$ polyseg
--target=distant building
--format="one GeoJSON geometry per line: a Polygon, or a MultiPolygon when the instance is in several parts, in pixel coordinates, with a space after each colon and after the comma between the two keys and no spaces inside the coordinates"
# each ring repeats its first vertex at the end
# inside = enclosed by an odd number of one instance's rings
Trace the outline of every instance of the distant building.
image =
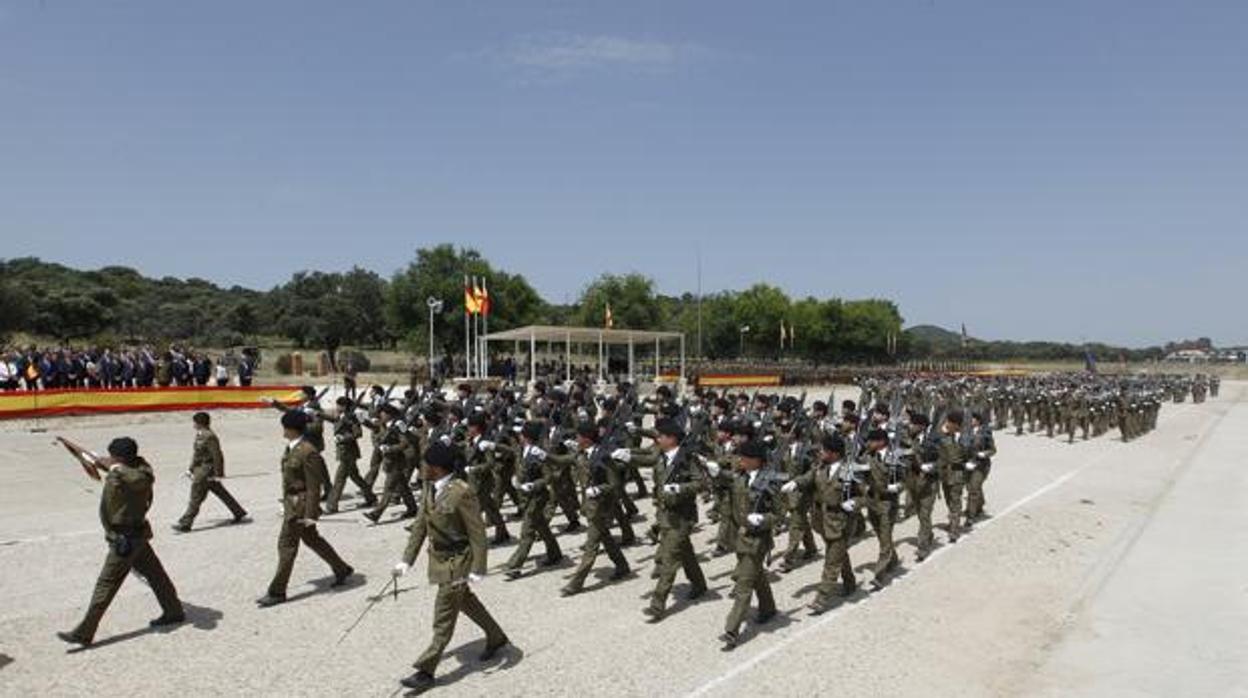
{"type": "Polygon", "coordinates": [[[1211,361],[1217,357],[1217,353],[1211,350],[1197,349],[1182,349],[1173,351],[1166,355],[1164,360],[1168,362],[1181,363],[1203,363],[1211,361]]]}

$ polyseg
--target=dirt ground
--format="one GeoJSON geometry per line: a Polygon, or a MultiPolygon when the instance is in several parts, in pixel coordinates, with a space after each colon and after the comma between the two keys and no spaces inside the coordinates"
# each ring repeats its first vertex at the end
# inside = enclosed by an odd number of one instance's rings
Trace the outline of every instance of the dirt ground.
{"type": "MultiPolygon", "coordinates": [[[[1248,529],[1248,410],[1245,382],[1226,382],[1219,399],[1164,407],[1158,430],[1127,445],[1109,437],[1071,444],[1037,435],[998,434],[999,453],[986,488],[991,519],[920,565],[914,562],[914,520],[896,530],[905,573],[880,593],[860,592],[823,617],[806,615],[822,562],[772,577],[781,615],[763,627],[748,624],[740,648],[725,654],[716,640],[729,607],[731,558],[702,559],[713,593],[694,604],[678,600],[672,615],[656,626],[642,621],[654,548],[645,545],[626,549],[638,576],[564,600],[558,593],[570,566],[507,583],[498,571],[512,547],[491,549],[490,573],[477,590],[516,645],[487,665],[476,662],[483,635],[463,619],[439,672],[438,695],[602,695],[890,695],[1215,696],[1248,695],[1248,562],[1241,533],[1248,529]]],[[[214,418],[227,455],[227,486],[252,513],[253,523],[230,527],[225,509],[209,498],[192,534],[176,535],[168,528],[185,506],[191,430],[188,414],[48,420],[33,434],[30,423],[0,425],[0,590],[0,686],[4,695],[173,695],[390,696],[427,641],[434,590],[425,582],[423,554],[396,600],[382,597],[345,640],[342,633],[364,612],[404,547],[403,523],[370,526],[351,508],[322,522],[320,531],[361,574],[357,585],[329,590],[330,571],[308,550],[301,551],[290,587],[292,602],[270,610],[255,608],[275,565],[279,504],[277,464],[283,445],[275,412],[221,412],[214,418]],[[186,603],[191,623],[155,632],[146,623],[160,612],[149,590],[132,576],[115,599],[90,650],[72,651],[53,634],[78,622],[105,553],[97,516],[98,490],[50,439],[58,433],[100,450],[114,435],[131,434],[157,470],[154,545],[186,603]]],[[[851,556],[864,581],[876,552],[873,537],[854,545],[851,556]]],[[[695,534],[697,550],[708,554],[712,525],[695,534]]],[[[560,536],[565,552],[576,553],[582,534],[560,536]]]]}

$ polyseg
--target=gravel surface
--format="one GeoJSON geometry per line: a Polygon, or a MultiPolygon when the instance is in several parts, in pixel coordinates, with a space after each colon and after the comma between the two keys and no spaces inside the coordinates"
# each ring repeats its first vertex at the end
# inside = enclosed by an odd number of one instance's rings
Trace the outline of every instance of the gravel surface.
{"type": "MultiPolygon", "coordinates": [[[[512,548],[491,549],[491,571],[477,591],[516,645],[486,666],[475,661],[484,638],[463,618],[439,673],[439,693],[451,695],[810,695],[834,691],[856,695],[1244,695],[1248,646],[1242,535],[1230,539],[1204,533],[1246,530],[1244,462],[1248,461],[1247,383],[1227,382],[1218,401],[1164,407],[1157,431],[1128,445],[1107,437],[1071,445],[1039,435],[998,435],[999,454],[986,490],[992,519],[920,565],[914,562],[914,520],[896,529],[905,573],[882,592],[856,595],[823,617],[806,615],[822,560],[772,579],[782,615],[762,628],[748,623],[739,649],[725,654],[716,640],[729,607],[731,557],[702,560],[713,593],[691,606],[678,600],[672,615],[656,626],[642,622],[654,548],[639,545],[625,552],[639,574],[566,600],[557,594],[571,566],[508,582],[497,572],[512,548]]],[[[407,538],[401,522],[371,527],[354,510],[328,517],[320,531],[361,574],[358,586],[329,590],[330,572],[314,555],[302,550],[290,587],[291,603],[264,611],[254,607],[274,568],[279,517],[277,464],[283,445],[275,412],[221,412],[214,420],[228,460],[226,485],[254,516],[249,525],[226,526],[227,511],[210,497],[190,535],[168,530],[186,504],[187,482],[182,478],[192,439],[189,414],[46,420],[47,434],[12,423],[0,427],[0,467],[9,485],[0,490],[0,685],[6,695],[393,695],[429,636],[433,591],[425,581],[423,556],[397,599],[379,599],[350,636],[338,641],[384,583],[407,538]],[[78,621],[106,552],[96,515],[98,491],[63,451],[50,446],[55,433],[100,450],[114,435],[133,435],[157,470],[154,545],[188,607],[191,624],[150,632],[146,622],[160,612],[149,590],[132,576],[115,599],[90,650],[72,652],[53,635],[78,621]]],[[[873,537],[855,544],[850,555],[864,582],[876,553],[873,537]]],[[[710,524],[694,535],[698,551],[709,552],[710,524]]],[[[560,536],[564,551],[575,553],[582,534],[560,536]]]]}

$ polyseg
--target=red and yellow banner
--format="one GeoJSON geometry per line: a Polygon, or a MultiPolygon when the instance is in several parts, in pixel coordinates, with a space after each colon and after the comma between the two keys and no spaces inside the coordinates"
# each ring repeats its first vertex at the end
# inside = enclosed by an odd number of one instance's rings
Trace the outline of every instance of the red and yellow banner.
{"type": "Polygon", "coordinates": [[[697,384],[702,387],[744,387],[767,386],[781,386],[781,376],[777,374],[706,374],[698,377],[697,384]]]}
{"type": "Polygon", "coordinates": [[[265,386],[233,387],[185,386],[180,387],[97,390],[68,389],[54,390],[0,392],[0,420],[21,418],[108,413],[224,409],[238,409],[268,407],[261,399],[270,398],[286,404],[296,404],[303,398],[298,386],[265,386]]]}

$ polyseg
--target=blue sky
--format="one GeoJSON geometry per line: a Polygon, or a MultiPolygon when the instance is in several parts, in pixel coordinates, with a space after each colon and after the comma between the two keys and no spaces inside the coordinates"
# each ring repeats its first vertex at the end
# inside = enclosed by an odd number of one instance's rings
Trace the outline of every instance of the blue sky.
{"type": "Polygon", "coordinates": [[[0,0],[0,257],[34,255],[84,268],[123,263],[155,275],[195,276],[267,289],[302,268],[343,269],[357,263],[389,276],[420,247],[448,240],[476,247],[501,267],[524,274],[550,301],[565,302],[598,273],[641,271],[668,293],[696,290],[695,259],[700,250],[706,292],[768,281],[795,295],[894,298],[910,324],[931,322],[987,338],[1094,340],[1139,344],[1206,335],[1223,344],[1248,341],[1237,307],[1248,255],[1248,4],[1241,1],[1070,0],[872,0],[760,3],[659,1],[263,2],[0,0]]]}

